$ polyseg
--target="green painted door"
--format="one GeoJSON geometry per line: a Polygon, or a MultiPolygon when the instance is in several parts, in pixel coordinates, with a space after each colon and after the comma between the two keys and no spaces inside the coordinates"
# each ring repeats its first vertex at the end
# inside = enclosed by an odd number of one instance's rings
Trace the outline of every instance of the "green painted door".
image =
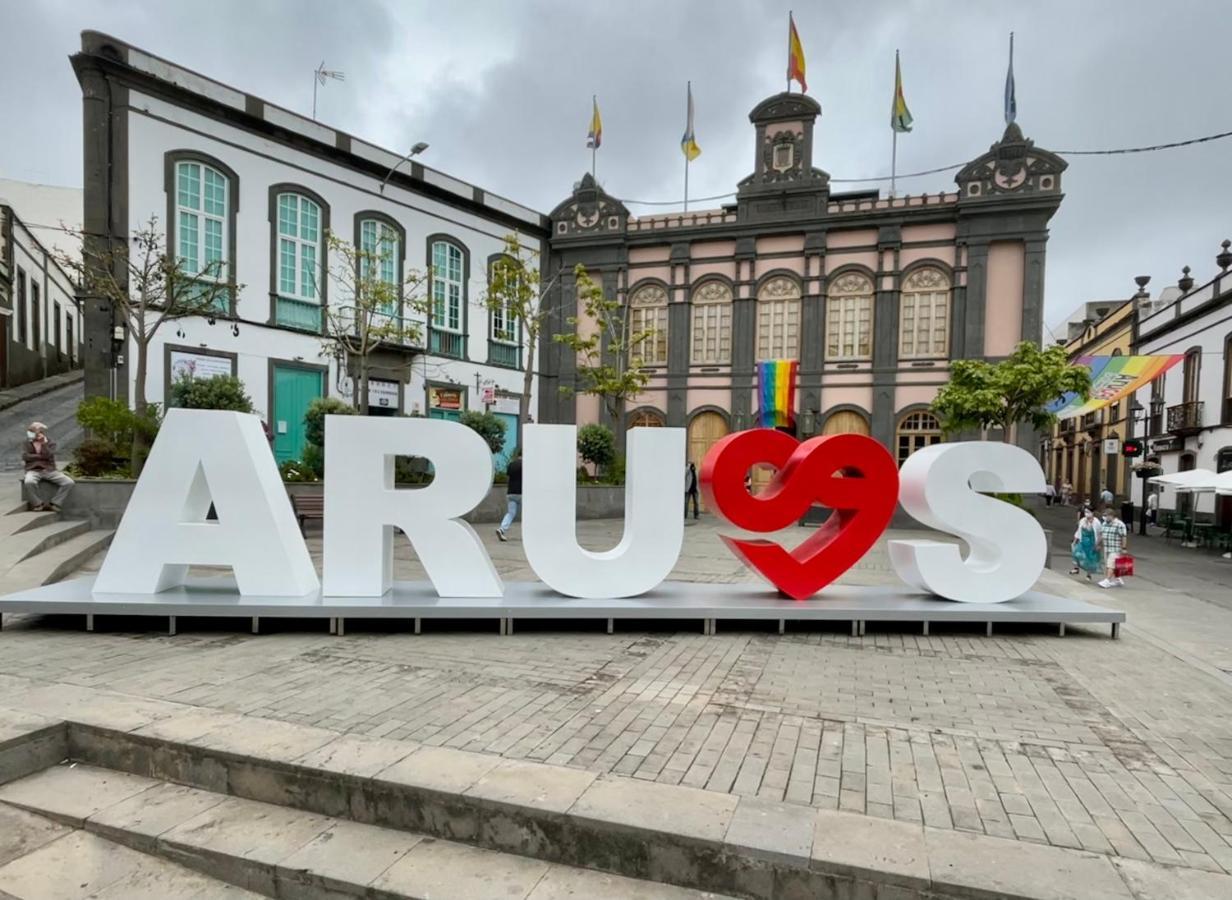
{"type": "Polygon", "coordinates": [[[505,424],[504,442],[501,451],[493,455],[494,465],[499,472],[505,470],[514,450],[518,444],[518,415],[498,412],[494,414],[505,424]]]}
{"type": "Polygon", "coordinates": [[[428,414],[428,418],[441,419],[451,421],[459,421],[461,413],[459,410],[431,408],[428,414]]]}
{"type": "Polygon", "coordinates": [[[275,364],[273,382],[273,420],[275,458],[279,462],[301,459],[305,441],[304,416],[310,402],[323,395],[323,374],[318,371],[275,364]]]}

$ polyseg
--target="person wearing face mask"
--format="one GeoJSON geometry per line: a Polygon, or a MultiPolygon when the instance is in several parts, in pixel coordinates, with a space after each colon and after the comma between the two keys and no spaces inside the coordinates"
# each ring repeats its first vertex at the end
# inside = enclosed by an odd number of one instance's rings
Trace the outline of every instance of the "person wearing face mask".
{"type": "Polygon", "coordinates": [[[1090,507],[1083,509],[1072,543],[1072,552],[1073,566],[1070,571],[1071,576],[1085,572],[1088,581],[1092,581],[1092,575],[1102,570],[1102,562],[1097,548],[1100,532],[1098,523],[1090,507]]]}
{"type": "Polygon", "coordinates": [[[58,470],[55,461],[55,443],[47,437],[45,424],[35,421],[28,427],[22,453],[25,470],[23,485],[27,498],[27,507],[32,511],[50,510],[59,511],[74,483],[71,478],[58,470]],[[51,503],[42,503],[39,498],[38,484],[45,480],[56,485],[58,489],[51,503]]]}
{"type": "Polygon", "coordinates": [[[1124,582],[1117,572],[1116,560],[1128,552],[1128,531],[1126,525],[1118,518],[1113,510],[1110,508],[1103,511],[1102,525],[1100,527],[1100,551],[1104,558],[1106,577],[1098,583],[1100,587],[1107,588],[1123,586],[1124,582]]]}

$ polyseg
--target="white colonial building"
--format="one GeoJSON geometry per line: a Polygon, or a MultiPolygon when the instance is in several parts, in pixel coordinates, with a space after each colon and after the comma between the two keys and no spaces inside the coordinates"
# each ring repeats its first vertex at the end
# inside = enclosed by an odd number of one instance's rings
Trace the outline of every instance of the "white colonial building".
{"type": "MultiPolygon", "coordinates": [[[[1219,274],[1197,286],[1187,267],[1177,286],[1165,289],[1154,303],[1149,298],[1139,301],[1135,354],[1184,354],[1184,361],[1138,392],[1136,401],[1144,410],[1144,430],[1148,458],[1158,459],[1166,474],[1198,468],[1220,472],[1232,470],[1232,249],[1232,242],[1225,240],[1216,258],[1219,274]]],[[[1190,494],[1167,490],[1161,496],[1160,508],[1196,512],[1200,518],[1213,517],[1220,525],[1232,525],[1232,497],[1208,493],[1190,494]]],[[[1142,479],[1134,479],[1133,496],[1135,506],[1143,501],[1142,479]]]]}
{"type": "Polygon", "coordinates": [[[0,194],[0,389],[17,386],[76,368],[79,364],[82,323],[75,284],[71,276],[57,263],[55,254],[46,241],[47,230],[33,228],[4,194],[0,194]]]}
{"type": "MultiPolygon", "coordinates": [[[[167,403],[171,381],[181,372],[236,374],[275,433],[275,452],[280,461],[299,457],[303,444],[303,412],[315,396],[351,397],[354,363],[329,352],[321,340],[329,306],[349,302],[342,284],[329,276],[336,266],[327,241],[328,233],[365,249],[394,247],[381,277],[400,284],[412,270],[430,271],[431,314],[402,311],[418,328],[418,338],[388,341],[371,358],[369,404],[373,413],[406,413],[454,419],[465,409],[491,409],[507,420],[507,451],[515,445],[524,352],[519,328],[489,314],[483,302],[490,269],[509,233],[537,252],[546,236],[546,220],[539,213],[381,148],[96,32],[83,32],[82,50],[71,59],[83,91],[85,146],[85,228],[98,241],[119,241],[156,216],[170,252],[198,269],[221,266],[233,292],[216,317],[187,319],[165,326],[151,349],[146,394],[149,401],[167,403]]],[[[134,390],[134,353],[109,305],[88,299],[85,354],[87,394],[134,390]]]]}

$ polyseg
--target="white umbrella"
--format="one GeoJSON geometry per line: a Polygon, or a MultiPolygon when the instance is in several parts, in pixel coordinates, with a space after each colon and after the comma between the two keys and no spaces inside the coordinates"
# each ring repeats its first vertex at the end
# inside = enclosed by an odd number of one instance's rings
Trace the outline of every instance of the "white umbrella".
{"type": "Polygon", "coordinates": [[[1214,478],[1212,483],[1218,494],[1232,494],[1232,469],[1218,474],[1214,478]]]}
{"type": "Polygon", "coordinates": [[[1213,471],[1206,469],[1194,469],[1185,471],[1155,476],[1148,478],[1148,482],[1161,485],[1162,487],[1199,492],[1216,490],[1214,482],[1217,476],[1213,471]]]}

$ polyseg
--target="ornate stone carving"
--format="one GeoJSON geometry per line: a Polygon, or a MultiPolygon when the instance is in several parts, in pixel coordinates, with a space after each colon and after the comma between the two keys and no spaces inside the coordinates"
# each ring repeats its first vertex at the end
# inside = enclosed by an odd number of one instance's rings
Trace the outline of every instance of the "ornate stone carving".
{"type": "Polygon", "coordinates": [[[631,296],[629,302],[631,306],[646,307],[663,306],[667,305],[668,299],[667,292],[660,286],[656,284],[648,284],[637,288],[631,296]]]}
{"type": "Polygon", "coordinates": [[[990,198],[1000,194],[1029,192],[1056,193],[1060,191],[1060,175],[1068,165],[1054,153],[1034,147],[1034,142],[1024,137],[1017,124],[1009,124],[1000,141],[991,146],[989,152],[966,165],[956,176],[962,196],[969,198],[990,198]]]}
{"type": "Polygon", "coordinates": [[[802,132],[782,130],[771,134],[767,132],[763,144],[763,181],[771,182],[795,180],[801,178],[803,157],[804,137],[802,132]]]}
{"type": "Polygon", "coordinates": [[[828,293],[832,295],[871,295],[873,291],[873,284],[868,277],[858,272],[849,272],[840,276],[835,280],[831,282],[828,293]]]}
{"type": "Polygon", "coordinates": [[[946,275],[939,269],[931,267],[923,267],[914,270],[909,274],[904,283],[904,290],[945,290],[950,288],[950,282],[946,275]]]}
{"type": "Polygon", "coordinates": [[[732,292],[730,287],[723,282],[712,280],[704,283],[693,291],[693,301],[699,303],[732,302],[732,292]]]}
{"type": "Polygon", "coordinates": [[[777,300],[790,299],[797,299],[801,297],[801,290],[799,285],[795,280],[785,276],[777,276],[772,278],[763,285],[758,295],[759,299],[777,300]]]}

